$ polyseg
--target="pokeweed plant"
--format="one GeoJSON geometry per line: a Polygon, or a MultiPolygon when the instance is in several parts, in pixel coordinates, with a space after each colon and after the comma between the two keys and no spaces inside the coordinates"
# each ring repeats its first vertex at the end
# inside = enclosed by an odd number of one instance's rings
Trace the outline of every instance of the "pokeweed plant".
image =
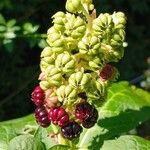
{"type": "Polygon", "coordinates": [[[28,150],[32,149],[49,150],[58,149],[66,150],[70,149],[75,150],[95,150],[99,149],[104,150],[110,150],[122,149],[126,150],[133,149],[140,149],[138,150],[150,149],[150,142],[144,139],[134,135],[120,135],[133,129],[140,123],[150,118],[150,94],[147,92],[130,85],[127,82],[113,83],[117,78],[119,74],[118,70],[112,64],[112,62],[117,62],[123,57],[125,44],[125,30],[126,18],[123,12],[114,12],[113,14],[103,13],[97,15],[92,0],[67,0],[66,5],[67,12],[58,12],[54,15],[52,17],[54,25],[48,29],[47,36],[47,40],[48,46],[42,51],[40,64],[41,72],[39,76],[40,81],[31,94],[32,100],[36,106],[35,115],[35,123],[33,115],[24,118],[1,123],[1,132],[0,136],[3,137],[0,142],[0,149],[5,150],[28,150]],[[36,126],[38,123],[41,127],[36,126]]]}

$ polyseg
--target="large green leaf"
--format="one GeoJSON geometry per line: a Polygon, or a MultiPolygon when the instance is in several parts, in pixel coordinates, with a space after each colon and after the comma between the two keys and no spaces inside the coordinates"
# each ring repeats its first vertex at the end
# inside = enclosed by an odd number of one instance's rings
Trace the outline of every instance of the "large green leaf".
{"type": "MultiPolygon", "coordinates": [[[[62,145],[56,145],[52,147],[48,150],[71,150],[68,146],[62,145]]],[[[73,149],[72,148],[72,150],[73,150],[73,149]]]]}
{"type": "Polygon", "coordinates": [[[105,141],[103,146],[102,146],[101,150],[111,150],[109,149],[114,150],[150,150],[150,141],[149,141],[137,136],[125,135],[127,136],[122,136],[118,138],[119,139],[105,141]]]}
{"type": "Polygon", "coordinates": [[[96,125],[88,130],[84,130],[80,137],[80,140],[78,146],[81,148],[87,148],[87,147],[91,150],[99,149],[103,143],[103,141],[108,139],[119,135],[124,132],[126,132],[134,128],[140,123],[150,118],[150,94],[142,89],[138,89],[134,87],[130,87],[127,82],[119,82],[121,83],[116,83],[111,86],[108,91],[108,95],[107,100],[103,107],[99,108],[99,119],[96,125]]]}
{"type": "Polygon", "coordinates": [[[19,118],[6,121],[2,122],[0,122],[0,127],[1,125],[6,126],[10,126],[15,129],[18,130],[22,129],[23,128],[25,127],[23,126],[29,126],[27,125],[31,126],[30,125],[32,126],[36,126],[37,125],[34,117],[33,114],[30,114],[30,115],[23,117],[19,118]]]}
{"type": "Polygon", "coordinates": [[[14,129],[10,126],[11,127],[4,126],[0,126],[0,150],[7,150],[8,149],[8,145],[9,141],[17,135],[14,129]]]}
{"type": "Polygon", "coordinates": [[[24,117],[20,118],[7,121],[1,122],[0,123],[0,150],[7,150],[9,142],[11,139],[19,135],[24,134],[27,132],[34,132],[36,130],[37,126],[34,118],[33,115],[31,115],[24,117]]]}
{"type": "Polygon", "coordinates": [[[118,113],[123,112],[130,109],[131,110],[139,110],[144,106],[150,106],[150,93],[147,92],[141,89],[134,87],[136,86],[131,86],[127,83],[129,82],[118,82],[120,83],[116,83],[111,86],[108,91],[107,101],[100,110],[101,111],[101,115],[104,117],[114,116],[120,114],[118,113]]]}
{"type": "Polygon", "coordinates": [[[10,141],[8,146],[8,150],[45,150],[45,148],[43,144],[41,143],[42,142],[36,139],[32,136],[28,134],[25,135],[21,135],[14,138],[10,141]]]}
{"type": "Polygon", "coordinates": [[[49,134],[49,133],[51,129],[49,126],[49,130],[50,128],[49,132],[46,128],[39,127],[34,136],[35,139],[37,139],[43,143],[44,143],[46,150],[47,150],[53,146],[56,145],[49,134]]]}

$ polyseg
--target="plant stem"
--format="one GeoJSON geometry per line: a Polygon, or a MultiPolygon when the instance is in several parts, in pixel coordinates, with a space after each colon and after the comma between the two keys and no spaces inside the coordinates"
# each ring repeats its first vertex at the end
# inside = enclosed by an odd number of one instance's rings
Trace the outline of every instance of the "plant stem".
{"type": "MultiPolygon", "coordinates": [[[[8,39],[21,38],[45,38],[43,39],[47,38],[47,34],[15,34],[16,36],[12,38],[6,38],[8,39]]],[[[0,34],[0,39],[6,39],[5,35],[4,34],[0,34]]]]}

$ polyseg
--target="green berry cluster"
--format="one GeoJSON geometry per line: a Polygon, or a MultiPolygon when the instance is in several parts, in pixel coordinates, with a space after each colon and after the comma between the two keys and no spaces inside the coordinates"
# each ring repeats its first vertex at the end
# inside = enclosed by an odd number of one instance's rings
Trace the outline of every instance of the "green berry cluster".
{"type": "Polygon", "coordinates": [[[40,86],[47,94],[47,91],[51,90],[49,97],[57,97],[58,101],[55,105],[58,106],[63,106],[71,112],[73,107],[79,102],[83,101],[82,93],[84,93],[86,99],[91,105],[99,106],[104,99],[106,94],[106,90],[109,84],[117,78],[118,74],[118,70],[109,63],[113,62],[117,62],[123,57],[124,51],[125,30],[126,18],[123,12],[114,12],[113,14],[103,13],[99,14],[96,18],[96,11],[93,4],[92,5],[92,0],[67,0],[66,4],[66,8],[67,12],[65,13],[61,11],[52,16],[53,22],[53,26],[48,29],[47,34],[47,39],[48,47],[44,48],[41,54],[41,61],[40,63],[41,73],[39,78],[40,82],[40,86]]]}

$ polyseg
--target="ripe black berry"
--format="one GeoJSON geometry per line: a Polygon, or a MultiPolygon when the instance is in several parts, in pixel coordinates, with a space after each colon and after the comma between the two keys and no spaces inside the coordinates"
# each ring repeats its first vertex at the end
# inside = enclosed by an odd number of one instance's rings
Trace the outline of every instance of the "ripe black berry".
{"type": "Polygon", "coordinates": [[[36,104],[34,105],[41,106],[42,105],[44,101],[45,95],[44,91],[42,90],[40,86],[36,86],[31,95],[31,100],[36,104]]]}
{"type": "Polygon", "coordinates": [[[89,115],[90,117],[93,113],[93,107],[87,102],[83,102],[78,104],[77,103],[75,110],[75,114],[76,118],[80,119],[82,121],[89,118],[89,115]]]}
{"type": "Polygon", "coordinates": [[[35,111],[35,117],[38,124],[43,127],[48,127],[50,124],[50,120],[48,118],[48,114],[44,106],[39,106],[41,107],[37,107],[35,111]]]}
{"type": "Polygon", "coordinates": [[[82,128],[78,123],[74,122],[69,122],[67,125],[61,128],[62,135],[66,138],[70,140],[72,140],[74,138],[79,137],[79,136],[83,129],[82,128]]]}
{"type": "Polygon", "coordinates": [[[83,120],[82,125],[82,126],[86,128],[90,128],[94,126],[97,121],[98,117],[98,112],[94,107],[92,115],[87,118],[88,119],[83,120]]]}
{"type": "Polygon", "coordinates": [[[51,108],[48,114],[48,116],[49,120],[50,120],[55,124],[57,124],[62,127],[63,126],[65,126],[69,121],[69,116],[65,110],[64,108],[56,107],[55,108],[51,108]]]}
{"type": "Polygon", "coordinates": [[[111,65],[110,64],[106,64],[102,70],[101,69],[100,76],[103,80],[107,80],[111,78],[113,74],[114,70],[114,67],[111,65]]]}
{"type": "Polygon", "coordinates": [[[79,119],[81,120],[83,127],[88,128],[92,127],[93,126],[94,126],[97,121],[98,117],[98,113],[96,109],[91,105],[87,102],[83,102],[78,104],[77,103],[75,110],[75,116],[79,119]]]}

